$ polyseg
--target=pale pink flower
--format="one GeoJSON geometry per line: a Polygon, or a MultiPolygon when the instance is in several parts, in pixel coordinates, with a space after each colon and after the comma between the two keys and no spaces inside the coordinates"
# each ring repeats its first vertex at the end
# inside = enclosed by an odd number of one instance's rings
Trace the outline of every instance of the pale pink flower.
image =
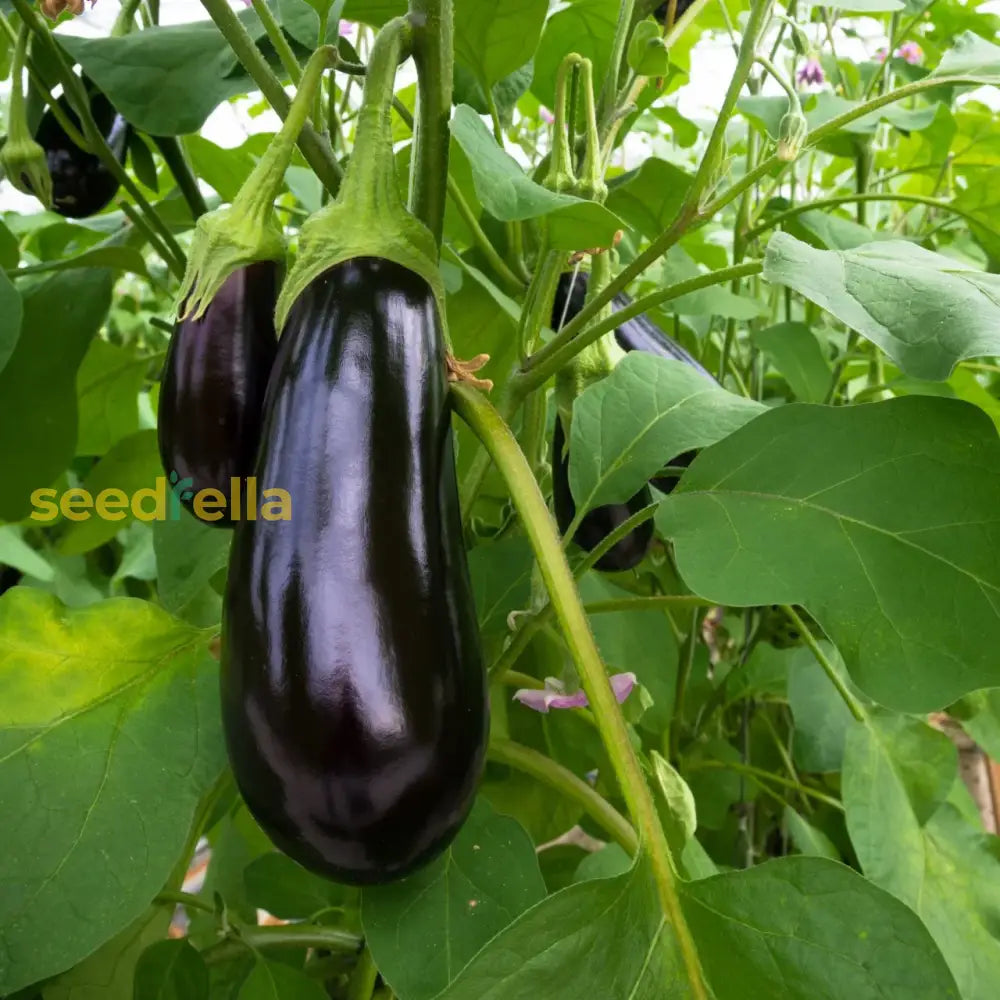
{"type": "Polygon", "coordinates": [[[894,55],[903,59],[908,63],[912,65],[918,64],[923,59],[923,53],[921,48],[918,43],[912,41],[902,44],[894,55]]]}
{"type": "MultiPolygon", "coordinates": [[[[547,713],[552,709],[587,708],[589,702],[585,693],[581,690],[571,694],[566,694],[563,685],[555,678],[546,678],[545,689],[520,689],[514,693],[513,699],[538,712],[547,713]]],[[[638,683],[635,673],[622,673],[613,675],[609,679],[610,685],[619,704],[623,703],[638,683]]]]}
{"type": "Polygon", "coordinates": [[[552,124],[555,120],[552,112],[544,106],[539,107],[539,113],[541,120],[547,124],[552,124]]]}
{"type": "Polygon", "coordinates": [[[798,71],[797,75],[797,79],[800,84],[820,84],[824,82],[825,76],[821,65],[816,58],[810,57],[798,71]]]}

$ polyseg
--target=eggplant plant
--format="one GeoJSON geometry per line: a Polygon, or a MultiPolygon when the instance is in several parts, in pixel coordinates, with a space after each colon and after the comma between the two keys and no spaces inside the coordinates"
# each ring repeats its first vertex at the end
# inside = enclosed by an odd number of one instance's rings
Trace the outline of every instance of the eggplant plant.
{"type": "Polygon", "coordinates": [[[1000,226],[994,204],[1000,63],[996,15],[980,2],[812,7],[766,0],[524,0],[499,5],[461,0],[201,0],[203,19],[182,23],[154,0],[113,5],[9,0],[0,12],[5,126],[0,169],[0,996],[12,1000],[482,1000],[993,999],[1000,977],[1000,439],[1000,226]]]}

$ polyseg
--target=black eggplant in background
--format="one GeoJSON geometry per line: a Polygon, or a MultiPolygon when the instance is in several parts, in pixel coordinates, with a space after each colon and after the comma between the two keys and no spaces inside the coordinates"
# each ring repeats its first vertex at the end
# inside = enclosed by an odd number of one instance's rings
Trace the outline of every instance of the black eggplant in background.
{"type": "Polygon", "coordinates": [[[426,280],[397,264],[372,256],[339,263],[313,279],[290,308],[268,392],[256,476],[264,486],[288,490],[293,502],[290,521],[242,521],[235,530],[224,613],[221,682],[223,717],[229,755],[242,795],[259,823],[283,852],[315,872],[352,884],[385,883],[424,865],[448,845],[471,808],[484,759],[488,723],[486,683],[463,541],[453,451],[444,344],[434,296],[426,280]]]}
{"type": "MultiPolygon", "coordinates": [[[[100,212],[113,200],[119,188],[119,182],[96,154],[82,150],[69,137],[49,108],[42,117],[35,138],[45,151],[53,189],[52,208],[60,214],[72,218],[85,218],[100,212]]],[[[124,163],[131,128],[103,94],[84,80],[90,99],[90,109],[96,124],[118,161],[124,163]]],[[[79,120],[67,97],[58,98],[60,108],[70,121],[79,128],[79,120]]]]}
{"type": "MultiPolygon", "coordinates": [[[[632,516],[654,501],[648,487],[644,487],[624,504],[610,504],[592,509],[583,517],[574,537],[574,542],[587,552],[592,551],[612,532],[632,516]]],[[[561,532],[567,531],[577,513],[568,480],[569,457],[561,419],[557,414],[553,439],[553,497],[556,519],[561,532]]],[[[633,530],[617,543],[595,563],[595,568],[604,572],[622,572],[636,567],[645,556],[653,539],[654,529],[652,521],[647,520],[633,530]]]]}
{"type": "MultiPolygon", "coordinates": [[[[695,0],[677,0],[675,8],[674,23],[680,20],[681,16],[692,6],[695,0]]],[[[654,18],[662,24],[666,23],[669,12],[669,2],[664,2],[657,7],[653,14],[654,18]]]]}
{"type": "MultiPolygon", "coordinates": [[[[160,393],[158,431],[160,454],[166,474],[178,481],[191,480],[189,488],[179,497],[190,510],[194,493],[212,488],[221,492],[228,503],[218,519],[205,522],[226,527],[233,526],[235,513],[227,506],[232,494],[232,478],[239,479],[243,493],[243,480],[252,475],[259,442],[265,395],[278,344],[273,319],[278,290],[279,264],[264,260],[241,268],[229,275],[201,318],[178,321],[169,346],[160,393]]],[[[272,484],[260,483],[261,491],[272,484]]]]}

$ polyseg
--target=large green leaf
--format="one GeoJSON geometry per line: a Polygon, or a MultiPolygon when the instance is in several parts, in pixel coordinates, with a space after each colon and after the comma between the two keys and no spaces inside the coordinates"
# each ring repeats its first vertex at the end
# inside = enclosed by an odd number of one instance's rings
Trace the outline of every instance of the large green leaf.
{"type": "Polygon", "coordinates": [[[0,598],[0,809],[4,817],[4,849],[0,857],[0,992],[7,993],[72,966],[139,917],[179,860],[200,798],[222,770],[224,756],[218,718],[217,669],[206,651],[207,635],[175,621],[150,603],[127,599],[109,601],[77,611],[68,610],[46,593],[17,587],[0,598]]]}
{"type": "Polygon", "coordinates": [[[472,70],[481,83],[490,87],[530,61],[537,45],[548,9],[548,0],[454,0],[455,59],[472,70]]]}
{"type": "Polygon", "coordinates": [[[35,489],[48,487],[72,460],[77,438],[76,374],[90,342],[105,319],[111,301],[111,279],[109,271],[79,270],[64,272],[33,288],[25,299],[22,335],[0,377],[0,462],[0,520],[16,521],[26,516],[31,508],[30,495],[35,489]]]}
{"type": "Polygon", "coordinates": [[[20,335],[23,308],[20,294],[7,276],[4,271],[0,269],[0,372],[2,372],[10,357],[13,353],[20,335]]]}
{"type": "MultiPolygon", "coordinates": [[[[227,99],[256,88],[236,61],[236,57],[215,25],[210,20],[180,25],[149,28],[120,37],[90,37],[56,34],[58,41],[128,121],[143,131],[160,136],[176,135],[198,131],[216,106],[227,99]]],[[[254,39],[263,36],[263,28],[253,11],[239,14],[254,39]]]]}
{"type": "Polygon", "coordinates": [[[496,814],[484,799],[480,799],[453,844],[438,861],[399,883],[363,891],[362,918],[366,938],[380,972],[400,1000],[426,1000],[437,995],[488,940],[546,895],[533,844],[525,831],[514,819],[496,814]]]}
{"type": "Polygon", "coordinates": [[[258,961],[240,988],[237,1000],[328,1000],[328,994],[319,981],[310,978],[300,970],[277,961],[270,961],[258,956],[258,961]]]}
{"type": "Polygon", "coordinates": [[[574,403],[571,431],[569,482],[579,510],[627,500],[670,461],[686,451],[711,445],[759,415],[764,409],[761,404],[730,393],[700,373],[679,361],[637,351],[627,354],[610,375],[584,391],[574,403]]]}
{"type": "Polygon", "coordinates": [[[844,251],[819,251],[785,233],[775,233],[768,243],[763,274],[768,281],[792,288],[883,349],[907,374],[926,379],[946,380],[958,360],[1000,353],[1000,276],[979,271],[956,260],[904,241],[883,241],[844,251]]]}
{"type": "Polygon", "coordinates": [[[616,232],[624,227],[620,219],[602,205],[566,194],[555,193],[531,180],[515,160],[500,147],[479,116],[470,106],[462,105],[455,110],[451,132],[469,158],[477,196],[486,210],[500,221],[518,221],[547,216],[551,246],[556,249],[578,250],[583,248],[611,246],[616,232]]]}
{"type": "Polygon", "coordinates": [[[279,918],[289,920],[306,919],[320,912],[342,904],[352,890],[308,871],[280,852],[270,851],[256,858],[244,869],[243,878],[246,898],[254,907],[258,907],[279,918]]]}
{"type": "Polygon", "coordinates": [[[209,975],[208,968],[201,954],[188,940],[182,938],[158,941],[145,950],[140,957],[135,970],[134,985],[134,1000],[207,1000],[209,993],[209,975]]]}
{"type": "Polygon", "coordinates": [[[785,379],[799,402],[824,402],[831,383],[831,370],[816,337],[805,323],[787,322],[751,332],[752,340],[785,379]]]}
{"type": "Polygon", "coordinates": [[[953,45],[943,56],[930,76],[944,76],[963,75],[1000,80],[1000,47],[988,41],[972,31],[965,31],[956,38],[953,45]]]}
{"type": "Polygon", "coordinates": [[[732,607],[798,603],[808,608],[840,650],[853,680],[878,702],[911,712],[941,708],[965,693],[997,682],[996,649],[1000,646],[1000,443],[990,420],[975,407],[953,400],[913,396],[863,406],[834,408],[797,404],[773,409],[699,456],[657,514],[658,527],[674,541],[678,567],[686,583],[699,595],[732,607]]]}
{"type": "Polygon", "coordinates": [[[168,610],[183,617],[188,609],[198,602],[200,596],[215,575],[227,565],[232,535],[230,531],[201,522],[182,507],[177,520],[158,521],[154,523],[154,541],[158,570],[158,588],[161,601],[168,610]]]}
{"type": "Polygon", "coordinates": [[[631,226],[649,239],[654,239],[672,224],[683,204],[692,179],[691,175],[676,165],[657,158],[648,158],[636,169],[610,181],[607,205],[631,226]]]}
{"type": "Polygon", "coordinates": [[[99,456],[108,451],[118,440],[139,430],[139,416],[138,395],[144,383],[149,362],[147,358],[136,356],[133,352],[98,338],[92,342],[77,373],[78,417],[77,455],[99,456]]]}
{"type": "Polygon", "coordinates": [[[878,716],[856,724],[848,734],[842,784],[848,831],[865,874],[909,905],[922,918],[948,962],[966,1000],[992,1000],[1000,974],[1000,841],[971,827],[944,798],[956,776],[956,751],[948,738],[920,721],[878,716]]]}
{"type": "MultiPolygon", "coordinates": [[[[789,1000],[910,1000],[915,996],[958,999],[958,991],[939,952],[921,922],[898,901],[843,865],[819,858],[794,857],[681,885],[681,901],[711,993],[718,1000],[776,997],[789,1000]]],[[[685,979],[675,939],[661,914],[648,866],[642,862],[622,876],[579,883],[548,897],[491,941],[443,992],[438,1000],[576,1000],[581,996],[638,1000],[683,1000],[694,995],[685,979]]]]}

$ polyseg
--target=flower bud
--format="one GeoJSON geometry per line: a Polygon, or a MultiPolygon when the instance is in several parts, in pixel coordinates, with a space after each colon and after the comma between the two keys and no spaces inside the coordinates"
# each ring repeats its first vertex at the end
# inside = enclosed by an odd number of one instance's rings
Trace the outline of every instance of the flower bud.
{"type": "Polygon", "coordinates": [[[808,126],[805,118],[800,110],[791,110],[782,117],[780,124],[777,151],[778,159],[784,162],[790,162],[796,159],[800,153],[804,142],[808,134],[808,126]]]}

